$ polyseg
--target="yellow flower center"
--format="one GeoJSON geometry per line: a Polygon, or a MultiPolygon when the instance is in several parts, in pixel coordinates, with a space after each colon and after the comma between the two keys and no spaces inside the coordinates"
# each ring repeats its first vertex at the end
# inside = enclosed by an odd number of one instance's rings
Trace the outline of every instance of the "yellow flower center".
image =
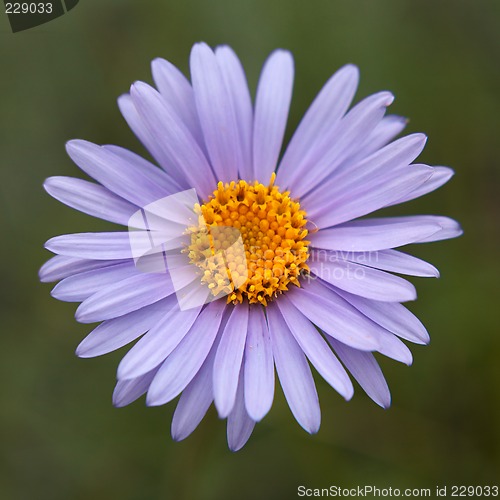
{"type": "Polygon", "coordinates": [[[306,225],[307,221],[305,211],[301,209],[299,202],[291,199],[289,192],[282,192],[274,185],[275,173],[267,187],[257,182],[250,184],[243,180],[224,184],[220,182],[208,201],[202,205],[195,205],[195,211],[199,217],[198,226],[189,228],[191,235],[191,243],[187,249],[190,261],[199,268],[202,282],[207,285],[213,296],[227,296],[227,302],[240,303],[246,298],[250,304],[257,303],[265,305],[274,297],[288,289],[289,284],[299,286],[299,274],[310,271],[306,263],[309,256],[306,225]]]}

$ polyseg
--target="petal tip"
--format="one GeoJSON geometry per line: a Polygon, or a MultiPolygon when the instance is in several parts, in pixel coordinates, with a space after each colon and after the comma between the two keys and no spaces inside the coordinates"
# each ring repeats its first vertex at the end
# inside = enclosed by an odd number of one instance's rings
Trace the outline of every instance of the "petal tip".
{"type": "Polygon", "coordinates": [[[232,406],[230,409],[228,404],[225,405],[220,403],[217,403],[217,401],[215,401],[215,406],[217,410],[218,416],[221,419],[226,419],[232,411],[232,406]]]}
{"type": "Polygon", "coordinates": [[[358,66],[356,64],[352,63],[348,63],[339,69],[339,71],[343,71],[348,72],[352,74],[352,76],[356,76],[359,77],[359,75],[360,71],[358,66]]]}
{"type": "Polygon", "coordinates": [[[130,85],[130,94],[133,98],[134,96],[135,95],[139,95],[149,87],[147,84],[141,81],[136,81],[130,85]]]}
{"type": "Polygon", "coordinates": [[[417,300],[417,291],[414,285],[407,281],[407,285],[404,290],[401,294],[401,302],[413,301],[417,300]]]}
{"type": "Polygon", "coordinates": [[[92,313],[94,312],[90,310],[87,308],[85,303],[81,303],[80,305],[75,312],[75,318],[77,322],[85,324],[99,322],[97,321],[102,321],[103,319],[93,317],[92,313]]]}
{"type": "Polygon", "coordinates": [[[117,391],[116,388],[115,389],[112,396],[112,405],[116,408],[122,408],[129,405],[132,401],[127,401],[127,400],[124,394],[119,393],[123,391],[117,391]]]}
{"type": "Polygon", "coordinates": [[[228,447],[230,451],[234,453],[240,450],[244,447],[248,440],[248,438],[244,440],[238,440],[235,442],[229,442],[228,440],[228,447]]]}
{"type": "Polygon", "coordinates": [[[202,41],[198,42],[196,42],[193,46],[191,50],[191,58],[199,57],[203,57],[205,55],[214,55],[214,53],[212,49],[206,42],[202,41]]]}
{"type": "Polygon", "coordinates": [[[50,195],[51,193],[51,189],[57,181],[58,177],[56,176],[52,176],[45,179],[42,185],[43,189],[50,195]]]}
{"type": "Polygon", "coordinates": [[[446,180],[445,179],[445,183],[449,181],[455,174],[455,170],[450,167],[446,166],[436,166],[435,169],[436,172],[440,172],[446,180]]]}
{"type": "Polygon", "coordinates": [[[56,253],[53,249],[53,244],[55,240],[56,242],[57,237],[52,237],[43,244],[45,245],[43,245],[45,249],[50,251],[54,253],[56,253]]]}
{"type": "Polygon", "coordinates": [[[146,396],[146,406],[150,407],[159,405],[154,396],[148,390],[148,392],[146,396]]]}
{"type": "Polygon", "coordinates": [[[75,312],[75,318],[77,321],[78,322],[84,322],[81,320],[85,319],[85,312],[81,310],[82,304],[80,304],[80,305],[75,312]]]}
{"type": "Polygon", "coordinates": [[[386,107],[390,106],[394,101],[395,100],[395,96],[390,92],[386,93],[388,94],[386,100],[385,99],[386,105],[386,107]]]}
{"type": "Polygon", "coordinates": [[[309,434],[313,435],[318,433],[320,428],[320,423],[313,423],[313,424],[309,426],[305,429],[309,434]]]}
{"type": "Polygon", "coordinates": [[[124,110],[123,109],[130,101],[130,95],[128,92],[120,95],[117,99],[117,103],[120,110],[124,110]]]}
{"type": "Polygon", "coordinates": [[[57,285],[50,291],[50,295],[57,300],[60,300],[58,293],[58,285],[57,285]]]}
{"type": "Polygon", "coordinates": [[[153,68],[162,65],[166,63],[168,64],[168,61],[161,57],[155,57],[151,62],[151,67],[153,68]]]}
{"type": "Polygon", "coordinates": [[[49,283],[53,281],[50,276],[50,274],[47,270],[47,264],[49,263],[45,262],[38,271],[38,277],[41,283],[49,283]]]}
{"type": "MultiPolygon", "coordinates": [[[[130,367],[130,363],[125,363],[128,361],[127,357],[124,357],[119,364],[117,370],[117,379],[120,380],[126,380],[134,377],[133,369],[131,368],[130,367]]],[[[147,405],[147,402],[148,398],[147,398],[146,403],[147,405]]],[[[149,398],[149,394],[148,392],[148,396],[149,398]]]]}
{"type": "Polygon", "coordinates": [[[82,345],[82,343],[80,343],[75,350],[75,355],[80,358],[85,358],[88,356],[85,356],[85,349],[82,345]]]}
{"type": "Polygon", "coordinates": [[[87,147],[99,147],[99,146],[91,142],[84,139],[72,139],[68,141],[65,144],[67,152],[69,148],[69,150],[76,150],[87,147]]]}
{"type": "Polygon", "coordinates": [[[354,394],[354,388],[351,383],[351,385],[347,390],[346,389],[342,395],[347,402],[351,400],[353,398],[354,394]]]}
{"type": "Polygon", "coordinates": [[[227,44],[223,44],[215,47],[215,51],[216,55],[219,53],[224,53],[222,52],[230,53],[233,55],[235,55],[235,53],[233,49],[228,45],[227,44]]]}
{"type": "Polygon", "coordinates": [[[390,394],[389,394],[387,399],[383,399],[379,401],[377,401],[377,403],[382,409],[387,410],[390,408],[392,403],[390,394]]]}
{"type": "Polygon", "coordinates": [[[183,441],[187,436],[187,435],[179,430],[174,430],[172,427],[171,432],[171,436],[173,441],[178,442],[183,441]]]}
{"type": "Polygon", "coordinates": [[[66,152],[67,152],[70,157],[71,157],[74,152],[81,146],[82,140],[78,139],[72,139],[68,141],[67,141],[65,145],[66,152]]]}

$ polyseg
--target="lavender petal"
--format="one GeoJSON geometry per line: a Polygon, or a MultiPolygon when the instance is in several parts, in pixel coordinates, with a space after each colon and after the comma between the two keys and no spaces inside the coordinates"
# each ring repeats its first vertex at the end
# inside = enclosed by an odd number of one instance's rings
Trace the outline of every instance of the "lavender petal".
{"type": "Polygon", "coordinates": [[[357,350],[343,344],[330,337],[328,340],[346,367],[373,401],[383,408],[388,408],[391,403],[391,395],[387,383],[377,362],[371,353],[357,350]]]}
{"type": "Polygon", "coordinates": [[[217,300],[207,305],[205,309],[201,312],[191,329],[175,349],[166,359],[161,366],[148,391],[146,403],[151,406],[162,405],[172,400],[186,387],[196,374],[209,354],[218,332],[226,305],[223,300],[217,300]]]}
{"type": "Polygon", "coordinates": [[[234,308],[222,334],[215,358],[213,373],[213,387],[215,404],[220,418],[226,418],[232,410],[235,400],[239,374],[241,368],[248,327],[248,321],[249,309],[247,304],[242,304],[234,308]]]}
{"type": "Polygon", "coordinates": [[[94,357],[109,353],[122,347],[135,340],[157,324],[168,313],[170,305],[168,298],[114,319],[104,321],[85,337],[76,349],[76,355],[82,358],[87,358],[94,357]]]}
{"type": "Polygon", "coordinates": [[[259,421],[267,414],[271,407],[273,401],[275,384],[274,373],[274,365],[270,335],[264,312],[259,306],[250,311],[244,358],[244,393],[246,409],[252,420],[259,421]]]}
{"type": "Polygon", "coordinates": [[[308,160],[312,153],[316,149],[318,142],[324,142],[324,137],[336,130],[336,126],[347,110],[356,91],[359,79],[359,69],[353,65],[346,65],[338,70],[326,83],[307,111],[287,147],[280,164],[277,176],[277,184],[283,188],[292,189],[298,184],[306,172],[309,165],[308,160]]]}
{"type": "Polygon", "coordinates": [[[198,43],[193,46],[190,59],[191,76],[196,106],[207,149],[217,181],[227,182],[234,181],[238,176],[238,167],[242,168],[243,154],[232,98],[225,83],[219,64],[213,51],[204,43],[198,43]]]}
{"type": "Polygon", "coordinates": [[[244,446],[248,440],[254,428],[255,423],[248,414],[245,407],[244,386],[244,375],[242,370],[240,375],[234,407],[228,417],[227,424],[227,437],[228,445],[231,451],[236,452],[244,446]]]}
{"type": "Polygon", "coordinates": [[[383,250],[401,246],[419,241],[440,231],[441,227],[438,221],[425,216],[408,216],[404,217],[393,217],[364,219],[341,224],[335,227],[321,230],[310,236],[311,247],[348,252],[372,251],[383,250]]]}
{"type": "Polygon", "coordinates": [[[319,430],[321,418],[318,396],[312,374],[303,351],[289,330],[279,310],[273,302],[267,306],[269,326],[272,342],[273,354],[280,383],[291,411],[299,424],[308,432],[312,434],[319,430]]]}
{"type": "Polygon", "coordinates": [[[294,73],[293,59],[290,53],[279,49],[271,54],[263,67],[257,90],[253,134],[253,172],[254,178],[263,183],[267,183],[277,166],[278,159],[281,149],[286,126],[292,93],[294,73]]]}
{"type": "Polygon", "coordinates": [[[351,399],[354,391],[352,384],[346,372],[330,348],[317,330],[309,320],[293,306],[291,302],[283,295],[277,304],[282,315],[292,334],[300,347],[323,378],[347,400],[351,399]]]}
{"type": "Polygon", "coordinates": [[[115,318],[149,305],[162,299],[174,293],[174,289],[171,281],[168,275],[164,274],[148,274],[140,273],[107,286],[89,297],[81,303],[76,312],[75,316],[78,322],[89,323],[115,318]]]}

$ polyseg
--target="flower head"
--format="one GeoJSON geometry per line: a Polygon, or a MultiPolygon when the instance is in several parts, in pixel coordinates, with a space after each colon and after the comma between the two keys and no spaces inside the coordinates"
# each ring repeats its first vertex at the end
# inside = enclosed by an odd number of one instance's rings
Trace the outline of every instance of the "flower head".
{"type": "Polygon", "coordinates": [[[75,317],[82,323],[102,322],[78,345],[77,354],[82,357],[99,356],[139,339],[120,362],[113,399],[115,406],[125,406],[147,392],[147,405],[163,405],[180,395],[171,428],[175,440],[185,439],[198,425],[213,401],[227,428],[229,448],[236,451],[246,443],[255,425],[270,411],[274,395],[275,369],[292,413],[306,432],[318,432],[321,411],[310,365],[347,401],[354,393],[348,370],[377,405],[390,406],[390,392],[374,356],[374,351],[410,365],[412,356],[403,340],[424,344],[430,339],[421,322],[401,304],[417,297],[412,284],[391,272],[416,276],[439,276],[434,266],[393,248],[409,244],[452,238],[462,233],[458,223],[446,217],[430,215],[363,219],[372,212],[422,196],[449,181],[452,169],[413,163],[425,146],[425,135],[413,134],[394,140],[407,123],[402,118],[385,114],[394,97],[387,91],[368,96],[349,110],[358,82],[358,68],[348,64],[332,76],[315,99],[280,158],[293,84],[293,61],[288,51],[276,50],[264,64],[253,106],[242,66],[230,48],[196,44],[191,52],[191,83],[171,63],[157,58],[152,65],[156,88],[138,81],[118,102],[124,118],[161,168],[118,146],[99,146],[80,140],[68,142],[67,151],[74,162],[98,183],[63,177],[48,178],[44,187],[52,196],[75,209],[130,228],[125,231],[63,235],[50,239],[45,247],[56,254],[40,270],[41,281],[60,281],[51,292],[59,300],[81,302],[75,317]]]}

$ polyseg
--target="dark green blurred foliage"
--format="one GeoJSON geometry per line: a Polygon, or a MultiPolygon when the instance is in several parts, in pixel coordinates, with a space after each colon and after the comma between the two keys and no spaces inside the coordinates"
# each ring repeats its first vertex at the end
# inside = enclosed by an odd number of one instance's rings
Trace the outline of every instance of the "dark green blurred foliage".
{"type": "Polygon", "coordinates": [[[85,1],[70,13],[44,26],[14,35],[9,30],[6,16],[0,17],[0,219],[2,224],[1,330],[0,498],[5,499],[262,499],[295,498],[298,484],[313,487],[371,485],[407,488],[459,484],[498,484],[500,432],[498,284],[500,280],[499,231],[500,2],[496,0],[232,0],[85,1]],[[49,256],[42,246],[47,238],[62,233],[110,229],[111,225],[74,212],[49,198],[40,185],[50,175],[82,175],[65,155],[64,141],[81,137],[99,143],[116,143],[144,153],[120,116],[114,100],[136,79],[150,81],[149,60],[161,55],[187,71],[190,46],[198,40],[230,44],[242,58],[253,91],[265,56],[276,47],[289,48],[295,55],[296,81],[287,137],[293,131],[312,98],[332,72],[347,61],[360,65],[362,78],[357,98],[385,88],[397,95],[391,111],[410,117],[408,132],[425,131],[430,138],[421,162],[454,166],[457,176],[438,192],[404,206],[392,208],[387,214],[433,213],[451,215],[462,222],[466,235],[458,240],[413,247],[411,252],[436,264],[442,272],[441,280],[415,279],[420,299],[409,307],[425,322],[433,338],[430,347],[414,347],[415,362],[411,369],[385,359],[381,362],[393,393],[393,407],[384,412],[359,390],[348,404],[318,378],[323,420],[319,434],[310,437],[296,425],[278,389],[275,405],[242,451],[234,455],[226,449],[225,426],[212,410],[196,432],[183,443],[173,443],[168,435],[173,406],[147,409],[142,400],[123,410],[113,409],[110,399],[117,365],[123,351],[93,360],[77,360],[72,351],[90,328],[74,322],[74,305],[56,302],[49,296],[50,286],[37,283],[37,269],[49,256]]]}

